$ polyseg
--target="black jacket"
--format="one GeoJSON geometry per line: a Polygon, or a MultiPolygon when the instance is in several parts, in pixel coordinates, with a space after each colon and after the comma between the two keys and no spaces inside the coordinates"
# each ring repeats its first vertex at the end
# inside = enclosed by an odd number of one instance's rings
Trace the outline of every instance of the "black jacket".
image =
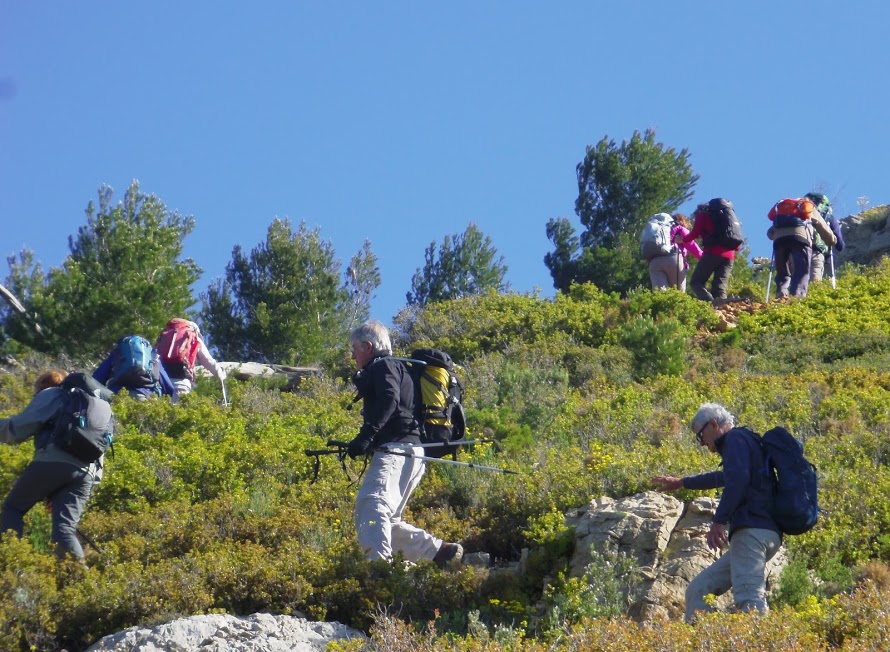
{"type": "Polygon", "coordinates": [[[363,424],[356,439],[370,441],[372,447],[378,447],[386,443],[397,441],[420,443],[419,434],[419,426],[414,414],[414,383],[405,364],[386,354],[374,358],[361,370],[356,374],[355,381],[357,389],[363,400],[363,424]]]}

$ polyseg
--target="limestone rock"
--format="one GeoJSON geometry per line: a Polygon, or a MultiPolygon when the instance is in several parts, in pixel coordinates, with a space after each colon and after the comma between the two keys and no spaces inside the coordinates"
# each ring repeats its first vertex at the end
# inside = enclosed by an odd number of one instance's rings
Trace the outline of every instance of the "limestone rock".
{"type": "MultiPolygon", "coordinates": [[[[716,554],[707,547],[706,536],[718,501],[711,498],[697,498],[686,504],[673,497],[657,492],[647,492],[618,500],[598,497],[585,508],[568,513],[565,518],[568,525],[575,528],[575,552],[570,564],[571,576],[581,576],[592,560],[590,550],[619,552],[635,558],[640,569],[642,580],[631,598],[630,615],[638,620],[647,621],[659,616],[682,618],[685,605],[685,589],[691,579],[716,559],[716,554]]],[[[772,588],[786,562],[783,548],[768,565],[768,590],[772,588]]],[[[732,604],[731,595],[727,594],[717,603],[723,608],[732,604]]]]}
{"type": "Polygon", "coordinates": [[[113,635],[106,636],[89,648],[87,652],[111,651],[118,652],[284,652],[288,651],[305,652],[324,651],[329,641],[365,637],[362,633],[339,623],[315,622],[291,616],[258,613],[247,617],[219,614],[192,616],[154,627],[133,627],[113,635]]]}

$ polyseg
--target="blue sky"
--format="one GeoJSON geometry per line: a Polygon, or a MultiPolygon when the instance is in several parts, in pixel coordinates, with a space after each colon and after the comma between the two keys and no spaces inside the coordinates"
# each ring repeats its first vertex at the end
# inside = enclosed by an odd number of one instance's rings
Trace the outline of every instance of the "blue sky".
{"type": "Polygon", "coordinates": [[[689,149],[694,170],[701,175],[692,204],[720,195],[733,200],[754,255],[769,255],[766,213],[776,200],[820,188],[835,199],[836,215],[858,212],[857,198],[868,197],[871,206],[890,203],[890,122],[887,118],[890,4],[883,2],[595,2],[284,2],[0,2],[0,253],[7,256],[31,247],[44,267],[59,266],[67,253],[67,239],[84,221],[83,209],[102,183],[112,185],[119,200],[132,178],[172,208],[196,218],[196,230],[185,240],[185,250],[204,270],[196,295],[223,273],[235,243],[248,250],[260,243],[275,216],[305,222],[331,241],[344,266],[367,238],[378,257],[383,280],[373,304],[373,316],[388,323],[401,306],[427,246],[476,222],[505,259],[512,290],[554,295],[544,256],[552,248],[544,232],[548,218],[575,217],[576,167],[588,145],[607,135],[619,142],[651,126],[665,146],[689,149]]]}

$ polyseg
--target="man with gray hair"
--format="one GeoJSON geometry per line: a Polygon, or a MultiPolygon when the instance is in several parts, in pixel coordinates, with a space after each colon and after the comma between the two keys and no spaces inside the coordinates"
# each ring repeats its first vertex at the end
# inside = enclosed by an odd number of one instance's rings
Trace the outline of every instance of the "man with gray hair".
{"type": "Polygon", "coordinates": [[[364,549],[369,559],[391,559],[394,553],[401,552],[408,561],[415,562],[421,559],[432,559],[441,567],[461,559],[464,551],[460,544],[444,542],[423,530],[405,522],[402,517],[409,498],[424,474],[423,449],[420,445],[420,427],[415,415],[414,383],[405,364],[392,357],[392,348],[388,329],[379,321],[367,321],[352,332],[350,340],[352,355],[358,370],[354,377],[356,388],[363,401],[363,424],[358,435],[348,445],[347,452],[352,458],[371,453],[372,457],[356,499],[355,521],[359,545],[364,549]]]}
{"type": "Polygon", "coordinates": [[[706,403],[701,406],[691,422],[692,429],[699,444],[722,458],[722,470],[687,477],[659,476],[651,480],[661,490],[724,488],[707,537],[707,546],[716,551],[728,545],[729,550],[691,581],[686,590],[686,621],[693,622],[697,611],[712,611],[705,599],[708,594],[720,596],[732,588],[736,610],[767,612],[765,564],[776,554],[781,545],[781,532],[771,515],[773,485],[769,475],[762,473],[765,457],[757,434],[745,428],[734,426],[734,418],[724,406],[716,403],[706,403]]]}

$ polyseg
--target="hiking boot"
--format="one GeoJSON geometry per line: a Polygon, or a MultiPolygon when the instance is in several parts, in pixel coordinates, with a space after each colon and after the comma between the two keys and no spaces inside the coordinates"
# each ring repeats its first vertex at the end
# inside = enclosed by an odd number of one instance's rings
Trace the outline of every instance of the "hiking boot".
{"type": "Polygon", "coordinates": [[[459,563],[463,556],[463,548],[461,544],[457,543],[453,543],[443,542],[433,559],[433,560],[441,569],[452,563],[459,563]]]}

